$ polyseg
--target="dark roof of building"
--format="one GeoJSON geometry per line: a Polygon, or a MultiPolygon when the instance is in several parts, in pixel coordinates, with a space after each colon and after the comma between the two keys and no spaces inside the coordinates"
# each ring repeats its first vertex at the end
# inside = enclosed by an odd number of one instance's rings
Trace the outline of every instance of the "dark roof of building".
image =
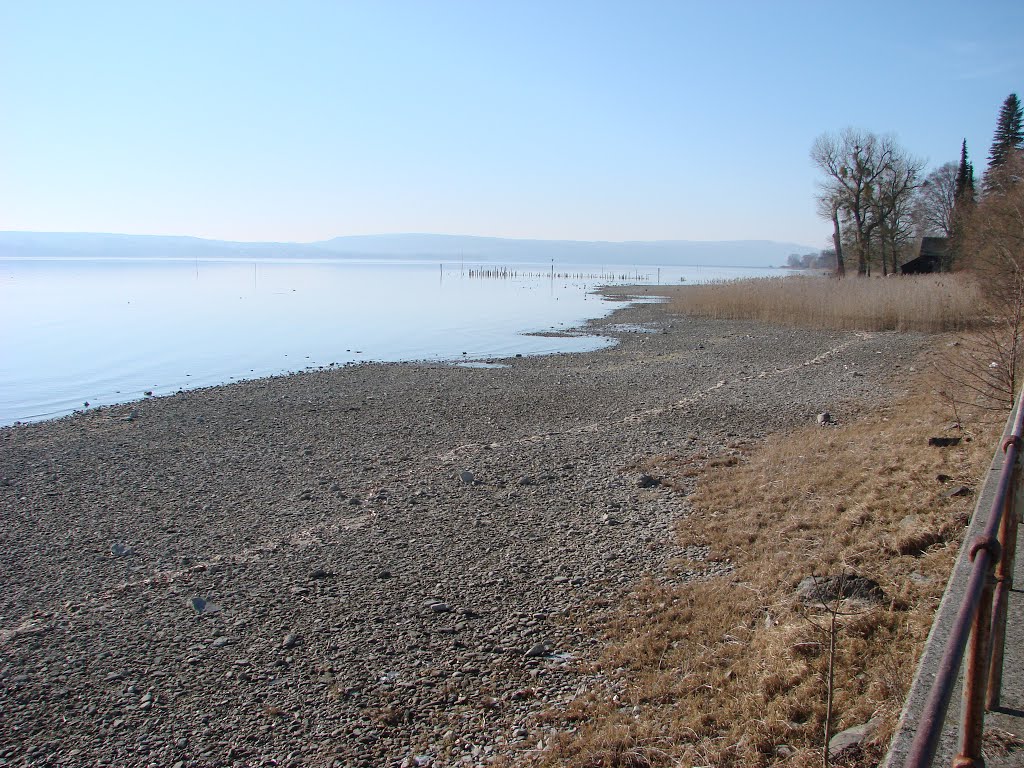
{"type": "Polygon", "coordinates": [[[921,244],[920,255],[944,255],[949,248],[948,238],[944,237],[924,237],[921,244]]]}
{"type": "Polygon", "coordinates": [[[940,265],[947,252],[949,246],[948,239],[944,237],[923,237],[918,255],[902,264],[899,270],[904,274],[912,274],[929,273],[939,271],[940,265]]]}

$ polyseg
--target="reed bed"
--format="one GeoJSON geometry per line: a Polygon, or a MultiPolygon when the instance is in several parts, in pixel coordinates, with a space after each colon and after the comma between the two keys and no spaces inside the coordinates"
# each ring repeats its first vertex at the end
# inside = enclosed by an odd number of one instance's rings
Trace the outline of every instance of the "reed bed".
{"type": "Polygon", "coordinates": [[[679,291],[671,307],[673,311],[726,319],[753,319],[787,325],[843,330],[944,332],[967,330],[979,324],[979,292],[974,282],[965,274],[906,276],[887,279],[863,278],[837,279],[799,276],[746,279],[688,287],[679,291]]]}

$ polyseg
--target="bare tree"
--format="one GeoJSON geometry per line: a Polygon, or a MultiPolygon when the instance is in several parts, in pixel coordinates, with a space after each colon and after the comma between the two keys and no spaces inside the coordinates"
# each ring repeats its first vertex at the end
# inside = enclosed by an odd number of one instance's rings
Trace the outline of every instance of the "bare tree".
{"type": "Polygon", "coordinates": [[[848,127],[839,137],[824,133],[815,140],[810,153],[812,161],[826,176],[820,184],[819,197],[835,201],[838,211],[852,226],[858,276],[869,274],[872,251],[872,234],[881,222],[876,215],[880,182],[895,166],[895,157],[904,154],[892,137],[882,136],[848,127]]]}
{"type": "Polygon", "coordinates": [[[877,223],[878,238],[880,246],[879,252],[883,274],[888,274],[887,255],[891,258],[891,272],[896,273],[899,268],[899,259],[904,249],[913,238],[913,207],[914,195],[925,161],[912,156],[893,144],[889,160],[877,182],[872,213],[877,223]]]}
{"type": "Polygon", "coordinates": [[[958,167],[956,163],[946,163],[929,173],[919,188],[915,206],[919,232],[923,236],[951,237],[953,231],[953,217],[956,200],[958,167]]]}
{"type": "Polygon", "coordinates": [[[817,199],[817,209],[819,215],[830,220],[833,225],[833,247],[835,254],[835,267],[834,272],[837,277],[841,278],[845,276],[845,268],[842,244],[842,232],[839,217],[841,206],[840,197],[821,193],[817,199]]]}

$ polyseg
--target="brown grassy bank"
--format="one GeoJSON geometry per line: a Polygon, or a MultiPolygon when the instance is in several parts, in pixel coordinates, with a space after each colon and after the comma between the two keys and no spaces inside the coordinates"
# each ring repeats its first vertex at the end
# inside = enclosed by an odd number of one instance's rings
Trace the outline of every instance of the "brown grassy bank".
{"type": "MultiPolygon", "coordinates": [[[[709,559],[733,563],[732,577],[678,584],[667,580],[650,581],[601,626],[610,647],[601,663],[610,680],[609,690],[575,701],[566,712],[551,715],[577,722],[579,728],[548,756],[548,764],[583,767],[820,765],[826,701],[827,635],[818,629],[823,616],[794,598],[795,587],[804,577],[854,572],[878,582],[885,594],[879,603],[849,601],[837,637],[833,733],[878,717],[882,722],[866,751],[849,754],[838,765],[873,765],[885,751],[963,533],[980,479],[991,456],[1003,415],[976,413],[961,445],[940,449],[928,445],[928,437],[944,433],[953,416],[938,399],[915,394],[936,384],[921,374],[906,383],[913,392],[851,423],[806,428],[773,437],[746,454],[733,449],[720,457],[668,453],[648,460],[647,471],[681,490],[693,474],[699,480],[677,534],[682,547],[706,547],[709,559]]],[[[679,561],[678,571],[700,570],[702,563],[679,561]]]]}
{"type": "MultiPolygon", "coordinates": [[[[897,385],[897,395],[887,404],[841,424],[810,425],[751,446],[733,443],[714,455],[670,451],[646,459],[639,467],[676,491],[683,511],[677,543],[695,559],[676,561],[666,574],[649,580],[622,605],[594,621],[608,645],[600,664],[608,685],[549,713],[552,720],[569,724],[571,731],[541,759],[545,764],[592,768],[664,766],[820,766],[825,729],[829,639],[827,613],[797,598],[797,587],[804,578],[855,574],[877,582],[883,595],[876,599],[835,601],[842,613],[836,625],[831,733],[875,719],[878,728],[864,747],[840,755],[833,764],[875,766],[887,747],[1006,413],[961,405],[976,398],[939,372],[953,337],[942,336],[897,385]],[[729,577],[682,580],[709,567],[707,561],[732,565],[729,577]],[[942,449],[929,445],[930,436],[960,436],[960,444],[942,449]]],[[[978,322],[974,285],[959,276],[914,279],[838,281],[808,278],[744,281],[682,290],[671,307],[680,312],[836,328],[942,331],[970,328],[978,322]]]]}
{"type": "Polygon", "coordinates": [[[847,330],[881,331],[886,330],[934,332],[960,331],[974,326],[977,320],[978,292],[972,280],[964,274],[911,276],[885,279],[836,279],[796,276],[732,281],[688,287],[680,291],[671,308],[676,312],[732,319],[756,319],[775,323],[847,330]]]}

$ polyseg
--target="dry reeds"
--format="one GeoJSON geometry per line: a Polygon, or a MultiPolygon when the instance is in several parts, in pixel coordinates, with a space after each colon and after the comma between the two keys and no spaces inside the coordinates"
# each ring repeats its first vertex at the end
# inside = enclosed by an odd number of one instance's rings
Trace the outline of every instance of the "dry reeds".
{"type": "Polygon", "coordinates": [[[638,766],[806,766],[821,765],[830,638],[823,636],[814,606],[795,597],[796,587],[805,577],[855,573],[877,582],[885,596],[852,605],[839,620],[836,633],[833,733],[878,717],[881,723],[868,745],[844,755],[835,765],[877,765],[895,724],[967,520],[974,496],[948,492],[961,485],[976,488],[992,455],[1003,414],[971,413],[971,431],[955,447],[930,447],[929,438],[947,428],[952,417],[940,399],[919,395],[946,384],[917,373],[912,395],[847,424],[811,426],[769,438],[732,465],[705,456],[660,454],[643,466],[669,487],[684,489],[696,465],[704,468],[689,502],[691,510],[678,528],[679,544],[689,552],[708,552],[707,559],[686,564],[693,569],[728,563],[731,574],[685,583],[649,580],[600,624],[609,643],[600,667],[609,687],[575,699],[565,717],[576,729],[548,752],[545,764],[583,768],[638,766]]]}
{"type": "Polygon", "coordinates": [[[964,274],[905,276],[887,279],[859,278],[836,279],[797,276],[740,280],[684,287],[670,306],[674,312],[730,319],[753,319],[780,324],[840,330],[945,332],[963,330],[974,326],[979,320],[979,294],[974,282],[964,274]]]}

